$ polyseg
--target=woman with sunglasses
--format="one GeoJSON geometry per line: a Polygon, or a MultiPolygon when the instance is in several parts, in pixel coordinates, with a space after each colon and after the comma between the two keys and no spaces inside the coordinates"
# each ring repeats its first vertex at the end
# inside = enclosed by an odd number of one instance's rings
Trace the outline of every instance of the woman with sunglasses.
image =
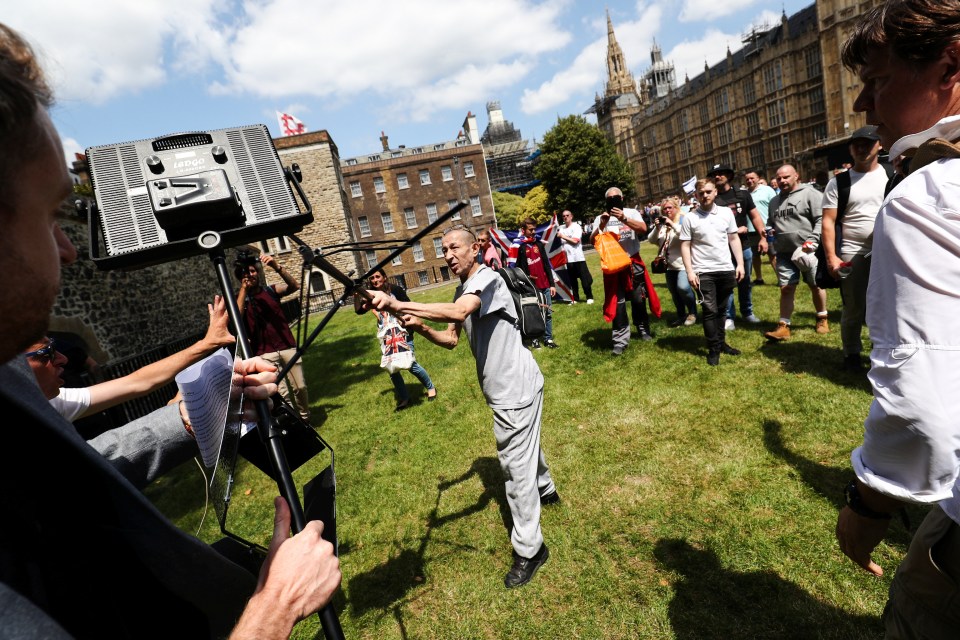
{"type": "Polygon", "coordinates": [[[694,294],[686,275],[681,255],[679,235],[683,218],[679,197],[667,197],[660,205],[661,214],[654,221],[654,228],[648,239],[650,243],[656,244],[659,248],[659,254],[665,257],[667,264],[667,270],[665,274],[667,287],[671,295],[677,311],[677,318],[670,323],[670,327],[691,326],[697,322],[696,302],[694,294]]]}

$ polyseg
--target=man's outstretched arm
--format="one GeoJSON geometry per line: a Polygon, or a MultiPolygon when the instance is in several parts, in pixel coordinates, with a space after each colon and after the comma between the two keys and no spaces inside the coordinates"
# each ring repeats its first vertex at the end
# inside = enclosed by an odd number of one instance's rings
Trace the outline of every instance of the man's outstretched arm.
{"type": "Polygon", "coordinates": [[[208,355],[218,348],[235,343],[235,338],[229,332],[225,301],[218,294],[212,304],[208,304],[209,322],[206,334],[200,341],[177,353],[142,368],[126,376],[95,385],[90,387],[90,405],[79,418],[99,412],[131,399],[145,395],[170,382],[179,372],[208,355]]]}

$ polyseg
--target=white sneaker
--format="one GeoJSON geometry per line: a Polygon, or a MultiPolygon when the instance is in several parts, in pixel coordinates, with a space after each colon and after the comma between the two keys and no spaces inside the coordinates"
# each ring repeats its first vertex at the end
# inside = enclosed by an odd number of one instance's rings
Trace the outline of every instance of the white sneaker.
{"type": "Polygon", "coordinates": [[[725,324],[724,325],[725,331],[732,331],[736,329],[735,324],[733,320],[729,318],[725,320],[725,324]]]}
{"type": "Polygon", "coordinates": [[[593,302],[595,301],[591,298],[589,298],[586,302],[587,305],[595,303],[593,302]]]}

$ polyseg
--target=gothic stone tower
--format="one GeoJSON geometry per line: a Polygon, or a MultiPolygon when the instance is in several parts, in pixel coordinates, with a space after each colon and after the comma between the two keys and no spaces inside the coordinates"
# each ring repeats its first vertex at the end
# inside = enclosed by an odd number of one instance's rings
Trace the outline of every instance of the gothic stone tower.
{"type": "Polygon", "coordinates": [[[614,143],[619,153],[626,159],[631,155],[629,131],[632,117],[641,110],[641,102],[635,79],[628,69],[622,49],[617,41],[608,10],[607,15],[608,37],[607,66],[608,75],[603,96],[597,95],[594,104],[586,113],[596,113],[598,126],[610,141],[614,143]]]}

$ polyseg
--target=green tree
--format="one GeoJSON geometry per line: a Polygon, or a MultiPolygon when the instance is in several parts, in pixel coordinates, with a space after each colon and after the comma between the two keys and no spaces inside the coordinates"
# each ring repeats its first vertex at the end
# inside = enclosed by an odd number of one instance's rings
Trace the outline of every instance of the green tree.
{"type": "Polygon", "coordinates": [[[510,230],[517,228],[520,215],[524,205],[524,199],[518,195],[507,193],[494,191],[492,196],[498,228],[510,230]]]}
{"type": "Polygon", "coordinates": [[[525,218],[530,217],[534,219],[538,225],[548,220],[551,216],[551,210],[547,208],[547,203],[549,196],[543,185],[538,185],[530,190],[523,199],[523,204],[520,215],[518,216],[517,225],[525,218]]]}
{"type": "Polygon", "coordinates": [[[631,202],[636,193],[632,168],[616,151],[600,130],[578,115],[571,115],[560,119],[544,136],[540,146],[541,156],[535,168],[535,175],[542,183],[548,194],[546,209],[560,211],[568,208],[577,219],[590,218],[604,209],[604,193],[611,185],[621,189],[627,202],[631,202]]]}

